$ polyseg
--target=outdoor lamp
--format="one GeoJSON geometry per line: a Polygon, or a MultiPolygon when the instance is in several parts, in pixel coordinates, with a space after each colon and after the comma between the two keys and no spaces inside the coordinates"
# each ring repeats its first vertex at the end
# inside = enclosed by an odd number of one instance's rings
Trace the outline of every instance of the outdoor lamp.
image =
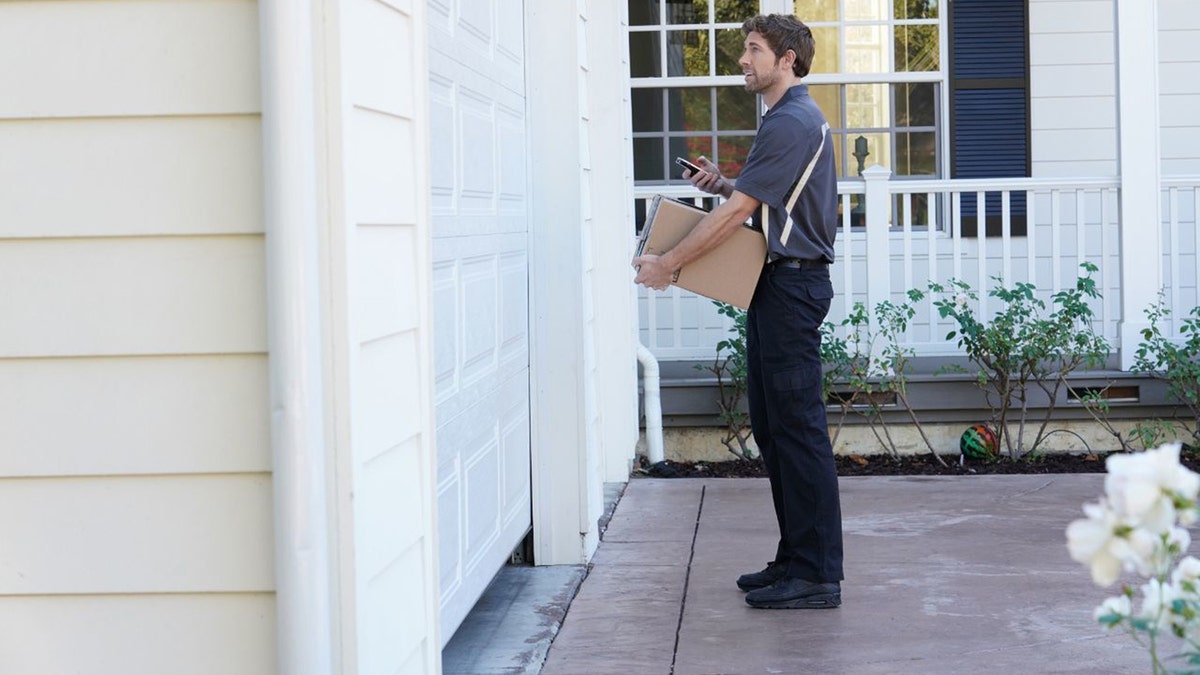
{"type": "Polygon", "coordinates": [[[864,161],[869,154],[868,145],[868,141],[864,136],[860,135],[855,140],[854,145],[855,149],[852,154],[857,159],[858,165],[858,173],[861,177],[864,169],[864,161]]]}

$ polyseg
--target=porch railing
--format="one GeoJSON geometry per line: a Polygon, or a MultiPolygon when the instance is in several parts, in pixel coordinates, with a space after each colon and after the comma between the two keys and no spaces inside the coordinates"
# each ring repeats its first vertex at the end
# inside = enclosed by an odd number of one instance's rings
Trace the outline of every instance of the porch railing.
{"type": "MultiPolygon", "coordinates": [[[[926,289],[929,283],[960,278],[979,293],[979,313],[985,316],[998,309],[986,293],[1002,279],[1007,286],[1021,281],[1035,285],[1042,300],[1073,284],[1084,261],[1099,267],[1095,277],[1103,297],[1094,303],[1097,329],[1115,345],[1121,316],[1120,295],[1121,261],[1118,214],[1119,186],[1118,178],[1026,178],[975,180],[891,180],[888,171],[872,166],[861,180],[839,182],[840,222],[833,278],[836,293],[828,320],[839,323],[858,301],[872,307],[882,300],[905,301],[907,289],[926,289]]],[[[710,301],[674,287],[665,292],[639,291],[640,339],[661,359],[706,359],[714,357],[716,343],[726,335],[728,320],[716,313],[710,301]]],[[[1171,177],[1162,182],[1163,285],[1174,322],[1166,329],[1177,332],[1177,322],[1198,303],[1200,232],[1195,223],[1200,204],[1200,177],[1171,177]]],[[[919,304],[906,340],[920,356],[958,354],[957,347],[944,339],[951,326],[939,318],[931,296],[919,304]]],[[[657,194],[692,200],[712,199],[688,186],[640,186],[634,190],[641,214],[645,202],[657,194]]]]}

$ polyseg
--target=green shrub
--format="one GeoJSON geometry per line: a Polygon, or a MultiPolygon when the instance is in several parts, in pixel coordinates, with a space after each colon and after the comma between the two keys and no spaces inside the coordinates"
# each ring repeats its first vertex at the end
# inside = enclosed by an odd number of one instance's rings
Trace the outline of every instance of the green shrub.
{"type": "Polygon", "coordinates": [[[1095,331],[1092,325],[1093,314],[1088,301],[1101,297],[1092,275],[1099,268],[1085,262],[1074,286],[1052,296],[1050,309],[1035,294],[1035,285],[1021,282],[1010,288],[997,276],[996,285],[988,294],[1002,303],[1000,310],[986,323],[977,316],[975,308],[978,295],[965,281],[951,280],[947,286],[931,282],[929,289],[940,297],[935,303],[941,317],[952,319],[958,327],[947,335],[947,340],[954,339],[977,369],[976,376],[992,414],[992,423],[1010,458],[1017,459],[1036,450],[1048,435],[1047,426],[1053,416],[1058,394],[1066,385],[1066,377],[1081,366],[1100,366],[1109,352],[1107,341],[1095,331]],[[1040,387],[1050,399],[1041,420],[1032,419],[1030,404],[1031,385],[1040,387]],[[1039,424],[1033,441],[1027,448],[1024,442],[1026,425],[1039,424]]]}
{"type": "Polygon", "coordinates": [[[1159,300],[1145,311],[1150,326],[1142,330],[1142,340],[1135,354],[1134,372],[1147,374],[1163,380],[1168,384],[1168,394],[1187,407],[1192,417],[1183,426],[1190,429],[1191,446],[1196,447],[1200,438],[1200,307],[1194,307],[1182,321],[1179,330],[1183,340],[1176,341],[1166,337],[1162,331],[1162,323],[1171,315],[1160,292],[1159,300]]]}

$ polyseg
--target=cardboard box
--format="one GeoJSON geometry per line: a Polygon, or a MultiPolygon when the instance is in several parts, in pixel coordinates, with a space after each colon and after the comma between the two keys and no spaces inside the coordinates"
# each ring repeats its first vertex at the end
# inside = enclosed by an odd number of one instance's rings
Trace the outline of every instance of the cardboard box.
{"type": "MultiPolygon", "coordinates": [[[[766,243],[761,231],[746,224],[707,254],[683,267],[674,281],[674,285],[706,297],[746,309],[751,300],[766,258],[766,243]]],[[[679,243],[708,212],[693,204],[657,195],[648,207],[646,222],[638,242],[637,254],[663,254],[679,243]]]]}

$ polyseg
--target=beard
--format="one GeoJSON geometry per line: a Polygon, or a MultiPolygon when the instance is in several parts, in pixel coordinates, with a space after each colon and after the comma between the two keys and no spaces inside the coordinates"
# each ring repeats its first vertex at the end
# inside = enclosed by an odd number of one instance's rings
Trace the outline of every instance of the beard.
{"type": "Polygon", "coordinates": [[[765,73],[753,72],[745,82],[744,87],[747,92],[757,94],[769,89],[781,79],[781,74],[776,70],[770,70],[765,73]]]}

